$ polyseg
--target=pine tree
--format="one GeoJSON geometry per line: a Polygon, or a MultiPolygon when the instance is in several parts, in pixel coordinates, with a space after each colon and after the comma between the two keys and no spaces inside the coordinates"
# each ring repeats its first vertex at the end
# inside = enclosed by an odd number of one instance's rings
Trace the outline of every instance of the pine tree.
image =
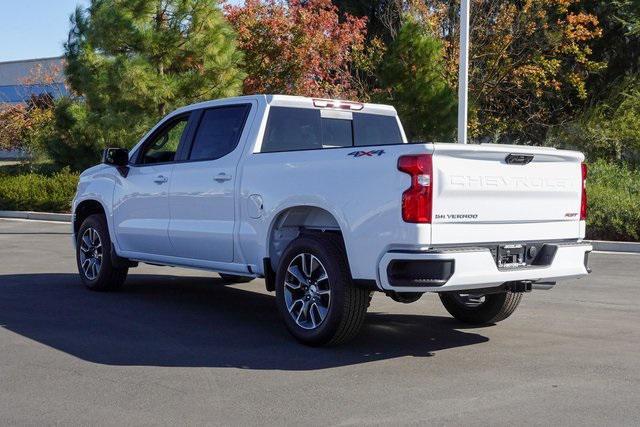
{"type": "Polygon", "coordinates": [[[180,106],[199,101],[236,95],[240,92],[244,74],[238,69],[243,56],[236,47],[235,34],[224,18],[218,0],[92,0],[87,10],[78,8],[72,18],[68,41],[65,45],[66,72],[69,85],[79,99],[62,101],[56,112],[59,140],[50,145],[53,159],[58,162],[71,162],[78,168],[96,160],[101,148],[108,146],[131,147],[153,123],[172,110],[180,106]],[[73,156],[74,151],[88,154],[91,159],[78,159],[73,156]]]}
{"type": "Polygon", "coordinates": [[[448,141],[454,139],[455,133],[457,104],[455,94],[444,78],[444,73],[441,42],[431,34],[426,25],[408,16],[390,47],[381,64],[379,75],[382,92],[380,101],[395,105],[409,139],[431,141],[448,141]]]}

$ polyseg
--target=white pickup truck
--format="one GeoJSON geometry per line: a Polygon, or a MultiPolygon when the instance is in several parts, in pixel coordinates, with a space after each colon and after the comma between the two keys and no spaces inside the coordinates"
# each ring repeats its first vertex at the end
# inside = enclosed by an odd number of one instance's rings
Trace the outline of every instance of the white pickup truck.
{"type": "Polygon", "coordinates": [[[380,291],[402,303],[415,302],[426,292],[438,293],[446,309],[458,320],[475,324],[491,324],[507,318],[515,309],[524,293],[536,288],[549,289],[559,280],[588,275],[589,244],[584,243],[586,214],[585,169],[582,153],[524,146],[408,143],[395,109],[389,106],[275,95],[242,97],[206,102],[181,108],[161,120],[131,151],[117,148],[104,150],[103,164],[87,169],[81,176],[73,206],[73,227],[79,273],[87,288],[110,291],[123,285],[129,268],[140,262],[212,270],[228,282],[238,283],[264,277],[267,289],[276,292],[276,301],[287,329],[301,342],[312,345],[336,344],[352,338],[362,326],[373,291],[380,291]]]}

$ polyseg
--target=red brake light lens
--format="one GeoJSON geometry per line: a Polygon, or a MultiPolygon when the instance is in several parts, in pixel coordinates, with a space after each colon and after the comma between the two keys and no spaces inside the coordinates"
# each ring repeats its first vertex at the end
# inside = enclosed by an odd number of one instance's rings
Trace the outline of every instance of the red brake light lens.
{"type": "Polygon", "coordinates": [[[404,192],[402,198],[402,214],[404,222],[415,223],[432,223],[432,217],[433,180],[432,161],[432,155],[413,155],[400,157],[398,163],[398,169],[403,172],[411,175],[411,187],[404,192]]]}
{"type": "Polygon", "coordinates": [[[587,220],[587,197],[586,184],[588,172],[588,168],[586,164],[582,162],[581,166],[582,176],[582,190],[581,203],[580,216],[580,220],[587,220]]]}

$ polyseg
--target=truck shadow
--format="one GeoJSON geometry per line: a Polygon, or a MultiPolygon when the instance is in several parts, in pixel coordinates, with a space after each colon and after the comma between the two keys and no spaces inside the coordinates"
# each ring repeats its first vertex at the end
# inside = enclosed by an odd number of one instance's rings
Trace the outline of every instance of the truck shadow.
{"type": "Polygon", "coordinates": [[[195,367],[230,367],[250,369],[311,370],[350,365],[405,356],[428,357],[441,350],[487,342],[488,338],[474,333],[455,330],[457,323],[450,318],[379,313],[368,314],[362,333],[356,340],[340,347],[319,349],[305,347],[295,342],[286,331],[277,314],[274,296],[248,290],[225,286],[215,286],[216,278],[143,275],[131,274],[124,289],[116,293],[98,293],[85,290],[76,274],[24,274],[0,276],[0,327],[90,362],[111,365],[128,365],[195,367]]]}

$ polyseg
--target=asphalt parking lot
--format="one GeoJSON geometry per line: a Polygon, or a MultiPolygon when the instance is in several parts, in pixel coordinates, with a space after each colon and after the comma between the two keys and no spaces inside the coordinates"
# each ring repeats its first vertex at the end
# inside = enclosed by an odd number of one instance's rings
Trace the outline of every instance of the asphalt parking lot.
{"type": "Polygon", "coordinates": [[[124,291],[109,294],[86,291],[77,277],[68,224],[0,220],[0,425],[66,424],[70,425],[175,424],[252,425],[275,424],[346,425],[357,424],[514,425],[638,425],[640,421],[640,255],[593,254],[591,277],[563,283],[551,291],[538,291],[526,296],[515,316],[494,327],[470,328],[451,319],[433,294],[412,305],[400,305],[381,295],[375,297],[360,338],[340,348],[310,349],[295,343],[278,320],[272,294],[266,292],[260,279],[244,285],[223,286],[213,273],[147,266],[133,269],[124,291]]]}

